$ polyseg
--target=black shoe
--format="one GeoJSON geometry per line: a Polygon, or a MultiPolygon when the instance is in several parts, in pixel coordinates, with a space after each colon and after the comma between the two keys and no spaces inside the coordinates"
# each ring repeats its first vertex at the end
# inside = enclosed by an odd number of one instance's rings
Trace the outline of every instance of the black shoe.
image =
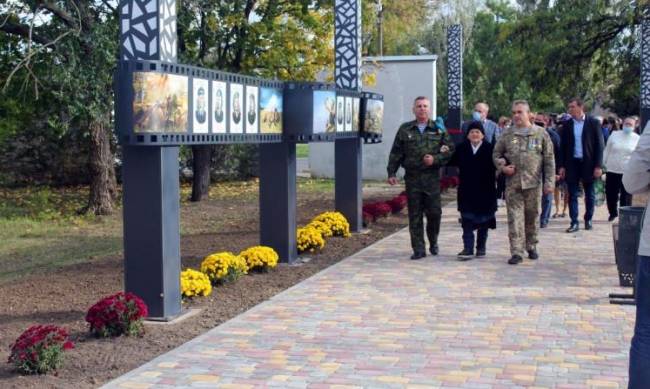
{"type": "Polygon", "coordinates": [[[548,223],[540,223],[540,228],[547,228],[548,223]]]}
{"type": "Polygon", "coordinates": [[[617,215],[610,215],[608,219],[608,222],[610,222],[614,221],[617,217],[617,215]]]}
{"type": "Polygon", "coordinates": [[[412,260],[417,260],[425,257],[427,255],[423,252],[416,252],[409,258],[412,260]]]}
{"type": "Polygon", "coordinates": [[[579,225],[576,223],[572,223],[568,229],[566,229],[566,232],[569,233],[577,232],[579,229],[579,225]]]}
{"type": "Polygon", "coordinates": [[[473,253],[471,249],[464,249],[457,255],[459,260],[464,261],[472,259],[473,255],[473,253]]]}
{"type": "Polygon", "coordinates": [[[590,219],[589,221],[585,221],[585,230],[592,230],[593,228],[592,222],[590,219]]]}
{"type": "Polygon", "coordinates": [[[521,256],[517,255],[513,255],[508,261],[508,264],[515,265],[521,263],[523,260],[521,256]]]}
{"type": "Polygon", "coordinates": [[[477,248],[476,251],[476,257],[485,257],[486,255],[486,250],[485,248],[479,249],[481,248],[477,248]]]}
{"type": "Polygon", "coordinates": [[[528,254],[528,258],[532,260],[536,260],[540,257],[539,256],[536,250],[536,249],[530,249],[532,250],[527,250],[528,254]]]}
{"type": "Polygon", "coordinates": [[[438,245],[432,245],[429,250],[432,256],[437,256],[439,251],[438,245]]]}

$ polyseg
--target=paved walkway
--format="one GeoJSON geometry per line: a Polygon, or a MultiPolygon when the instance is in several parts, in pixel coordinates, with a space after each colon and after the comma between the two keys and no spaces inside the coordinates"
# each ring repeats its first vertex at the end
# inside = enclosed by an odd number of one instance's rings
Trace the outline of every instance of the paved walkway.
{"type": "Polygon", "coordinates": [[[607,294],[620,291],[614,264],[611,229],[602,206],[598,211],[592,231],[566,234],[567,219],[556,219],[540,235],[540,260],[513,266],[505,264],[509,255],[504,211],[500,209],[498,230],[490,232],[487,257],[459,263],[454,256],[462,248],[456,210],[448,207],[444,210],[440,256],[410,262],[408,230],[402,230],[180,347],[107,384],[107,388],[169,388],[173,387],[388,388],[416,387],[437,388],[626,388],[628,352],[634,319],[634,307],[608,304],[607,294]]]}

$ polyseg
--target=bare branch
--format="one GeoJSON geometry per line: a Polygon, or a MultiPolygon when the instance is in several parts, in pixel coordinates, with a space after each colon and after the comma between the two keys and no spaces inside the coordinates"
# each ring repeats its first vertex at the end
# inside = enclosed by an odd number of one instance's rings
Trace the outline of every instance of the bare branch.
{"type": "Polygon", "coordinates": [[[64,10],[59,7],[55,4],[48,1],[43,1],[43,0],[39,2],[39,7],[47,10],[56,16],[61,20],[67,25],[72,28],[76,28],[79,24],[75,18],[73,17],[64,10]]]}
{"type": "Polygon", "coordinates": [[[7,19],[0,27],[0,31],[21,37],[25,39],[30,39],[31,34],[31,40],[44,45],[50,43],[50,40],[43,36],[32,32],[30,26],[14,22],[13,20],[7,19]]]}
{"type": "Polygon", "coordinates": [[[3,87],[3,92],[7,92],[6,91],[13,77],[17,71],[29,64],[31,58],[40,52],[51,46],[55,45],[62,39],[73,32],[73,30],[68,30],[60,35],[50,42],[29,51],[25,57],[16,65],[7,78],[3,87]]]}

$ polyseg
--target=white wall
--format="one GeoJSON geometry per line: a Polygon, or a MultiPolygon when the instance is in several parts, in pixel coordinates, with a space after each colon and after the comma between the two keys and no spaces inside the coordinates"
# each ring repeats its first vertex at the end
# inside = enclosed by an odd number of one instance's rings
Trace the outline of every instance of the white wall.
{"type": "MultiPolygon", "coordinates": [[[[373,57],[364,58],[364,71],[376,73],[376,85],[366,87],[362,90],[375,92],[384,95],[384,103],[383,142],[378,144],[363,144],[363,179],[382,180],[386,179],[386,166],[389,154],[395,135],[400,124],[413,119],[412,107],[414,98],[421,95],[429,97],[432,102],[432,116],[436,118],[436,55],[419,56],[373,57]]],[[[334,143],[310,143],[309,163],[312,176],[333,178],[334,174],[334,143]]],[[[398,175],[404,172],[400,169],[398,175]]]]}

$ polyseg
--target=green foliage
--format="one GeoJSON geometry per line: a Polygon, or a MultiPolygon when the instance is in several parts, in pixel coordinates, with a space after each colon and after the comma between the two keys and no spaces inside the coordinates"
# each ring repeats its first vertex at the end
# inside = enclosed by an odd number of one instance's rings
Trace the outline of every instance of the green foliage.
{"type": "MultiPolygon", "coordinates": [[[[620,115],[638,113],[638,75],[639,49],[638,34],[643,8],[634,6],[635,2],[613,2],[605,0],[549,1],[517,0],[517,7],[508,1],[492,0],[477,12],[470,28],[464,23],[466,41],[463,61],[464,67],[464,112],[468,116],[476,101],[487,101],[491,107],[491,114],[495,117],[502,115],[509,116],[510,104],[513,100],[523,98],[529,100],[532,109],[547,112],[564,112],[565,101],[574,96],[583,97],[589,106],[597,102],[612,109],[620,115]]],[[[446,111],[446,65],[444,55],[444,29],[439,24],[433,26],[427,45],[429,49],[443,55],[439,63],[438,84],[439,110],[446,111]]]]}
{"type": "MultiPolygon", "coordinates": [[[[383,33],[383,55],[413,55],[418,53],[421,46],[422,39],[425,34],[430,14],[436,10],[435,3],[427,0],[382,0],[383,9],[381,21],[383,33]]],[[[380,55],[379,44],[379,24],[380,20],[376,1],[362,1],[362,30],[363,49],[364,55],[380,55]]]]}

